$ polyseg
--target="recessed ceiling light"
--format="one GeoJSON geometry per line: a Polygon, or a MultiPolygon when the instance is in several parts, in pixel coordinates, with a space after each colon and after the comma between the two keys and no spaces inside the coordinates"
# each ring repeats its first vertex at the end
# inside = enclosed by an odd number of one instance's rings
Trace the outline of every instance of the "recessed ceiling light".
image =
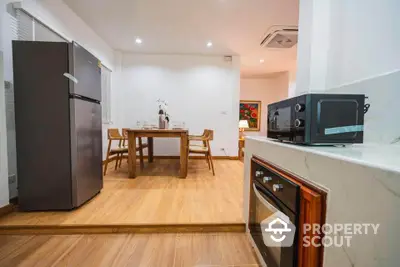
{"type": "Polygon", "coordinates": [[[260,63],[264,63],[264,59],[260,59],[260,63]]]}
{"type": "Polygon", "coordinates": [[[141,44],[142,43],[142,39],[138,38],[136,38],[135,41],[137,44],[141,44]]]}
{"type": "Polygon", "coordinates": [[[212,47],[213,45],[211,41],[210,40],[207,44],[207,47],[212,47]]]}

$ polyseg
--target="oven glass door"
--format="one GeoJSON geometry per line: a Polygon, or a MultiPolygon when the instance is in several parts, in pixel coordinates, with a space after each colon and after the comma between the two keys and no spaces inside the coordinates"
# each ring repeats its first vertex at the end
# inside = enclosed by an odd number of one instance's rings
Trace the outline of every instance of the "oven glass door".
{"type": "MultiPolygon", "coordinates": [[[[288,216],[291,222],[297,223],[295,214],[291,211],[266,189],[260,186],[257,182],[253,182],[251,190],[250,222],[249,226],[251,235],[258,248],[259,251],[268,267],[294,267],[297,253],[294,245],[291,247],[267,247],[264,243],[260,223],[278,211],[283,213],[288,216]]],[[[297,237],[294,244],[296,244],[297,237]]]]}

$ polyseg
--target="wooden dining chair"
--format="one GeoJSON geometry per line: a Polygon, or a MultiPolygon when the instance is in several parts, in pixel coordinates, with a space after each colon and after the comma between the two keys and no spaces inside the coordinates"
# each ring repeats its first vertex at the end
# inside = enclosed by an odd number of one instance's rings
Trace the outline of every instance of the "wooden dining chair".
{"type": "Polygon", "coordinates": [[[105,163],[104,166],[104,170],[103,174],[106,175],[108,164],[110,162],[114,160],[116,161],[115,166],[115,170],[117,169],[120,157],[122,159],[123,155],[128,153],[128,148],[122,146],[122,142],[124,141],[124,137],[120,134],[118,129],[114,128],[110,128],[109,130],[108,128],[108,145],[105,163]],[[119,144],[115,147],[112,147],[113,140],[114,142],[115,141],[119,144]]]}
{"type": "MultiPolygon", "coordinates": [[[[115,166],[115,171],[119,167],[121,167],[121,163],[124,155],[128,156],[128,146],[126,145],[127,137],[127,129],[124,129],[122,136],[117,128],[109,128],[108,131],[108,146],[104,169],[104,175],[106,175],[108,163],[114,160],[116,161],[115,166]],[[116,147],[112,147],[113,141],[119,142],[116,147]]],[[[144,166],[143,147],[140,143],[142,142],[140,140],[138,145],[135,151],[139,151],[140,157],[140,164],[142,170],[144,166]]]]}
{"type": "Polygon", "coordinates": [[[192,153],[195,154],[204,154],[206,160],[209,167],[212,171],[213,175],[215,176],[214,164],[213,163],[211,151],[210,143],[213,139],[213,130],[206,129],[201,136],[191,135],[189,137],[189,152],[188,154],[192,153]],[[191,144],[191,141],[201,141],[202,144],[191,144]]]}

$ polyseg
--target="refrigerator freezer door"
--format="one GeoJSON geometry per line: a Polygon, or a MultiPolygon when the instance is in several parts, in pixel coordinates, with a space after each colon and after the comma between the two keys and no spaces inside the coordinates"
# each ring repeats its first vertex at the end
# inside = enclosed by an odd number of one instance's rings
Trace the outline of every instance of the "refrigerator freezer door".
{"type": "Polygon", "coordinates": [[[74,207],[78,207],[96,195],[103,188],[102,165],[102,132],[101,109],[101,105],[96,103],[79,99],[70,99],[71,115],[71,156],[72,178],[72,198],[74,207]]]}
{"type": "Polygon", "coordinates": [[[77,81],[70,81],[70,93],[73,94],[78,95],[92,99],[97,101],[101,101],[101,66],[99,60],[86,50],[74,42],[70,44],[70,60],[70,71],[69,75],[73,76],[77,81]]]}

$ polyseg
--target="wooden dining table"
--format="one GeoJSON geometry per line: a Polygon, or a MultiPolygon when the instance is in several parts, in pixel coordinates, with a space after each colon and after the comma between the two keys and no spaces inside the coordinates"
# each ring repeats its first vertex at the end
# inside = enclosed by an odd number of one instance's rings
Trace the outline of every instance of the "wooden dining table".
{"type": "Polygon", "coordinates": [[[137,176],[136,167],[136,151],[137,143],[136,138],[141,137],[147,138],[148,146],[148,162],[153,162],[154,152],[154,138],[180,138],[180,171],[179,178],[187,178],[188,146],[188,129],[128,129],[128,158],[129,178],[134,178],[137,176]]]}

